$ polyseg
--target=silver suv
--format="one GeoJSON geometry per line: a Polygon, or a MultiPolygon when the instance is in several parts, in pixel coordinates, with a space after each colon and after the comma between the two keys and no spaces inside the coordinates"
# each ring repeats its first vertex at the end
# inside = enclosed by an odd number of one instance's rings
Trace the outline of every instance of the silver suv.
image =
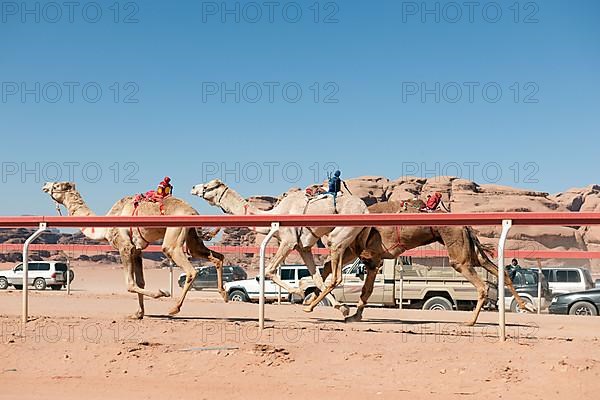
{"type": "MultiPolygon", "coordinates": [[[[74,275],[73,271],[69,269],[67,264],[63,262],[51,261],[38,261],[34,262],[29,262],[28,281],[28,285],[33,287],[37,290],[45,290],[48,286],[55,290],[59,290],[67,284],[66,277],[69,270],[70,282],[72,282],[74,275]]],[[[0,290],[6,289],[11,285],[18,290],[22,289],[23,285],[23,264],[21,263],[10,270],[4,270],[0,271],[0,290]]]]}
{"type": "Polygon", "coordinates": [[[585,268],[575,267],[547,267],[542,269],[543,274],[548,282],[553,295],[557,295],[588,290],[594,288],[595,284],[589,270],[585,268]]]}

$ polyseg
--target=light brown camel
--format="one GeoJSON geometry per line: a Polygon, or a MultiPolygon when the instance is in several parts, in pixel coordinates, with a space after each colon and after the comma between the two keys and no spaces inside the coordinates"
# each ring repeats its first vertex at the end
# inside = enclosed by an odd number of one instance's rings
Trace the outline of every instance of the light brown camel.
{"type": "MultiPolygon", "coordinates": [[[[87,237],[94,240],[105,240],[119,251],[124,268],[126,285],[129,292],[138,294],[139,309],[131,318],[140,319],[144,317],[144,296],[158,298],[169,295],[168,291],[160,290],[156,292],[145,289],[142,262],[142,252],[150,243],[162,239],[162,247],[163,253],[186,273],[186,281],[181,296],[169,314],[174,315],[179,312],[189,289],[198,273],[188,259],[184,249],[184,244],[194,258],[204,258],[214,263],[217,269],[218,289],[226,302],[228,298],[223,287],[222,276],[223,255],[207,248],[199,237],[195,228],[187,228],[171,227],[168,228],[82,228],[82,233],[87,237]]],[[[135,214],[140,216],[167,215],[198,215],[197,211],[183,200],[170,196],[164,199],[162,214],[159,203],[142,201],[136,209],[134,205],[134,196],[127,196],[115,203],[107,215],[112,216],[131,216],[135,214]]],[[[86,204],[73,182],[51,182],[44,185],[42,190],[50,195],[55,202],[65,206],[70,216],[91,216],[95,215],[86,204]]]]}
{"type": "MultiPolygon", "coordinates": [[[[360,249],[360,243],[349,248],[344,255],[343,260],[345,264],[352,262],[359,256],[365,264],[367,272],[356,313],[345,320],[349,322],[361,321],[363,311],[372,292],[375,279],[382,259],[396,259],[405,251],[436,242],[443,244],[447,248],[450,265],[469,280],[476,287],[478,294],[478,300],[472,320],[467,325],[474,325],[487,297],[489,287],[476,272],[474,267],[482,267],[497,277],[498,269],[485,253],[491,249],[481,244],[471,227],[447,226],[434,227],[416,226],[392,227],[377,227],[371,229],[365,246],[360,249]]],[[[417,212],[422,205],[419,201],[407,207],[408,203],[391,201],[372,205],[368,208],[370,213],[382,213],[417,212]]],[[[522,299],[516,291],[507,273],[505,271],[505,283],[513,295],[518,304],[520,309],[534,311],[522,299]]],[[[324,268],[323,279],[327,278],[330,268],[327,261],[324,268]]]]}
{"type": "MultiPolygon", "coordinates": [[[[277,274],[278,267],[294,249],[298,251],[314,279],[315,283],[321,292],[304,310],[310,313],[325,296],[346,316],[349,310],[346,306],[342,306],[329,294],[334,287],[342,281],[342,256],[350,245],[366,240],[367,235],[363,234],[362,239],[357,236],[364,230],[360,227],[331,227],[297,228],[281,227],[277,235],[280,243],[278,250],[266,269],[266,276],[290,293],[303,296],[302,291],[287,284],[277,274]],[[327,236],[327,246],[330,252],[333,279],[325,286],[317,269],[313,257],[311,249],[319,239],[327,236]]],[[[360,198],[348,194],[338,195],[335,208],[332,196],[321,196],[310,200],[303,191],[288,193],[272,210],[264,211],[255,208],[241,196],[220,180],[216,179],[204,184],[198,184],[192,188],[191,193],[205,199],[211,205],[220,207],[226,213],[237,215],[250,215],[254,214],[267,215],[324,214],[361,214],[368,213],[367,206],[360,198]]],[[[258,228],[257,232],[265,234],[270,230],[258,228]]]]}

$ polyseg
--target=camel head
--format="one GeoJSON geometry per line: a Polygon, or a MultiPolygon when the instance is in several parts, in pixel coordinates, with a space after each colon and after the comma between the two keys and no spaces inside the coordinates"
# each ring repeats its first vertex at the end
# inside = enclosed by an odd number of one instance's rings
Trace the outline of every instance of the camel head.
{"type": "Polygon", "coordinates": [[[42,190],[50,195],[51,198],[58,203],[63,204],[64,199],[67,193],[77,190],[75,184],[71,182],[48,182],[43,186],[42,190]]]}
{"type": "Polygon", "coordinates": [[[201,197],[207,201],[210,204],[214,206],[219,204],[219,202],[223,195],[228,189],[227,185],[218,179],[214,179],[204,184],[199,184],[194,186],[191,191],[191,194],[201,197]]]}

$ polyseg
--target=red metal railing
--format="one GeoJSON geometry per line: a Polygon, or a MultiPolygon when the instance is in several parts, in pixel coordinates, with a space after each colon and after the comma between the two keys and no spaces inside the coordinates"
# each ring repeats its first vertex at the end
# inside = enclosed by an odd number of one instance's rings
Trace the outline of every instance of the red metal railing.
{"type": "Polygon", "coordinates": [[[184,216],[100,216],[87,217],[55,216],[0,217],[0,227],[6,228],[25,227],[37,227],[41,223],[47,223],[49,227],[128,227],[132,226],[143,227],[269,227],[272,222],[277,222],[283,227],[364,226],[394,226],[398,225],[409,226],[453,226],[470,225],[477,226],[501,225],[503,220],[512,220],[514,225],[582,226],[600,224],[600,213],[586,212],[587,213],[573,212],[547,213],[533,212],[529,213],[409,213],[387,214],[333,215],[212,215],[184,216]]]}
{"type": "MultiPolygon", "coordinates": [[[[40,223],[46,223],[49,228],[82,227],[202,227],[269,227],[273,221],[285,227],[320,226],[420,226],[500,225],[503,220],[512,220],[513,225],[524,225],[575,226],[600,224],[600,213],[560,212],[562,213],[411,213],[344,215],[249,215],[241,216],[219,215],[179,216],[100,216],[86,217],[64,216],[50,216],[0,217],[0,227],[6,228],[29,227],[38,227],[40,223]]],[[[507,250],[507,257],[517,256],[529,258],[563,258],[579,259],[600,258],[600,252],[569,251],[507,250]]],[[[115,251],[110,245],[32,245],[32,250],[93,251],[115,251]]],[[[226,253],[258,253],[258,246],[214,246],[215,250],[226,253]]],[[[415,249],[405,255],[428,257],[446,256],[445,250],[415,249]]],[[[9,251],[18,251],[23,246],[18,244],[0,244],[0,250],[9,251]]],[[[145,251],[154,252],[161,252],[160,246],[151,246],[145,251]]],[[[316,254],[328,254],[328,250],[316,248],[312,251],[316,254]]]]}

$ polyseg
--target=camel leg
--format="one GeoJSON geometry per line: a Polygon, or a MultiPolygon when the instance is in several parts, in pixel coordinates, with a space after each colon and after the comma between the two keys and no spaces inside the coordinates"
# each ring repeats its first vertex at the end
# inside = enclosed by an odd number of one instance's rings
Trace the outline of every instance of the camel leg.
{"type": "Polygon", "coordinates": [[[207,255],[208,260],[214,264],[217,270],[217,280],[218,290],[222,297],[224,302],[228,302],[228,296],[226,290],[224,289],[223,276],[223,263],[224,257],[221,253],[215,252],[209,250],[210,252],[208,256],[207,255]]]}
{"type": "MultiPolygon", "coordinates": [[[[136,285],[142,289],[146,288],[145,287],[145,283],[143,269],[143,262],[141,254],[138,254],[134,259],[134,274],[136,285]]],[[[144,294],[137,293],[138,299],[139,308],[135,315],[136,319],[142,319],[145,313],[144,302],[144,294]]]]}
{"type": "MultiPolygon", "coordinates": [[[[318,289],[322,291],[325,287],[323,279],[320,272],[315,265],[314,258],[310,249],[303,249],[299,251],[299,252],[303,260],[312,276],[314,282],[318,289]]],[[[345,318],[349,313],[349,307],[345,305],[338,302],[333,295],[329,294],[326,298],[335,308],[341,311],[345,318]]]]}
{"type": "Polygon", "coordinates": [[[128,292],[138,294],[138,302],[141,309],[129,318],[135,319],[139,319],[143,317],[143,301],[139,298],[145,296],[156,298],[164,297],[170,295],[166,292],[161,290],[157,292],[153,292],[144,288],[139,286],[136,277],[136,269],[138,264],[141,271],[142,266],[140,253],[132,247],[128,247],[120,249],[120,254],[124,270],[125,280],[128,292]]]}
{"type": "Polygon", "coordinates": [[[381,260],[371,260],[367,268],[367,274],[362,288],[361,293],[360,299],[357,308],[356,313],[345,320],[347,322],[357,322],[362,320],[362,315],[363,311],[367,304],[367,302],[373,291],[375,281],[381,260]]]}
{"type": "Polygon", "coordinates": [[[289,285],[285,281],[281,280],[277,273],[277,270],[279,266],[285,259],[294,248],[295,244],[292,243],[282,242],[275,255],[269,264],[266,268],[265,273],[265,278],[270,279],[275,283],[287,291],[288,293],[303,296],[303,294],[299,288],[295,288],[289,285]]]}
{"type": "MultiPolygon", "coordinates": [[[[488,291],[488,285],[477,273],[471,264],[474,260],[472,243],[468,239],[463,233],[458,240],[444,240],[448,253],[449,260],[451,265],[456,271],[460,273],[475,286],[478,296],[478,300],[474,312],[472,320],[465,325],[470,326],[475,325],[482,307],[486,299],[488,291]]],[[[444,239],[444,234],[441,238],[444,239]]],[[[439,231],[445,233],[446,231],[439,231]]]]}
{"type": "Polygon", "coordinates": [[[307,306],[304,309],[305,312],[312,312],[317,305],[328,295],[332,292],[332,291],[338,284],[342,282],[342,264],[343,259],[342,254],[346,247],[340,247],[336,248],[331,248],[331,265],[333,278],[330,282],[320,294],[307,306]]]}
{"type": "Polygon", "coordinates": [[[179,313],[187,293],[191,287],[197,275],[197,271],[196,270],[188,259],[183,249],[183,245],[186,234],[186,229],[176,228],[168,228],[166,231],[162,247],[165,255],[175,262],[176,265],[183,269],[186,275],[186,281],[179,299],[174,307],[169,311],[169,315],[175,315],[179,313]]]}
{"type": "Polygon", "coordinates": [[[125,279],[127,287],[128,292],[135,293],[154,298],[158,298],[168,296],[170,295],[167,291],[159,290],[158,292],[154,292],[140,287],[136,284],[135,275],[135,260],[137,249],[136,251],[133,247],[131,248],[120,249],[120,254],[123,264],[125,268],[125,279]]]}
{"type": "Polygon", "coordinates": [[[324,264],[323,269],[323,271],[321,275],[323,281],[325,281],[332,271],[331,264],[331,260],[327,260],[324,264]]]}
{"type": "Polygon", "coordinates": [[[473,319],[466,325],[471,326],[475,325],[488,293],[488,285],[477,273],[471,264],[475,263],[481,265],[478,255],[473,253],[475,244],[470,237],[468,231],[464,228],[460,228],[460,232],[455,228],[447,227],[438,229],[438,232],[441,236],[442,241],[446,246],[451,265],[453,268],[467,278],[476,288],[478,295],[478,300],[474,312],[473,319]]]}
{"type": "MultiPolygon", "coordinates": [[[[528,304],[524,302],[516,290],[510,278],[508,273],[504,270],[505,278],[505,286],[507,286],[521,310],[526,310],[532,312],[536,312],[535,308],[528,304]]],[[[482,267],[497,277],[499,273],[498,267],[490,261],[485,260],[482,263],[482,267]]],[[[503,288],[498,288],[498,290],[503,290],[503,288]]],[[[498,305],[499,307],[503,305],[498,305]]]]}
{"type": "Polygon", "coordinates": [[[188,239],[186,242],[188,248],[193,258],[200,258],[207,259],[216,266],[217,274],[217,288],[222,297],[225,302],[228,302],[228,297],[223,284],[223,264],[224,258],[223,254],[210,250],[199,237],[191,232],[188,235],[188,239]]]}
{"type": "Polygon", "coordinates": [[[465,325],[469,326],[473,326],[476,322],[483,305],[487,296],[488,289],[488,285],[482,280],[474,269],[469,265],[453,265],[453,267],[470,281],[475,287],[477,291],[478,295],[478,299],[476,307],[474,311],[472,320],[465,325]]]}

